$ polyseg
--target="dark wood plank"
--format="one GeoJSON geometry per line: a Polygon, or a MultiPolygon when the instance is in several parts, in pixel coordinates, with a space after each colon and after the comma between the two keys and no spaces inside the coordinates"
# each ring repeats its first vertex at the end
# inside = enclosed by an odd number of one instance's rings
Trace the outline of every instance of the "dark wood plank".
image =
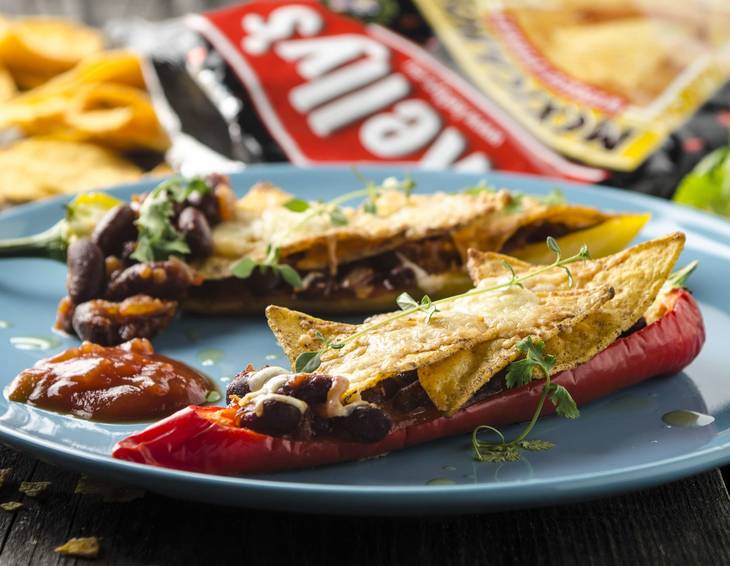
{"type": "Polygon", "coordinates": [[[266,566],[281,563],[305,566],[327,564],[379,565],[388,564],[430,566],[527,563],[548,564],[730,564],[730,501],[719,471],[634,494],[567,506],[458,517],[380,519],[370,518],[311,516],[237,509],[180,501],[153,494],[126,491],[102,492],[86,487],[86,493],[75,493],[79,476],[0,447],[0,467],[13,467],[12,475],[0,490],[1,501],[20,500],[26,507],[13,513],[0,511],[0,565],[75,564],[75,559],[59,557],[52,549],[74,535],[102,537],[100,564],[214,564],[235,563],[266,566]],[[36,500],[17,493],[21,480],[52,481],[46,497],[36,500]]]}

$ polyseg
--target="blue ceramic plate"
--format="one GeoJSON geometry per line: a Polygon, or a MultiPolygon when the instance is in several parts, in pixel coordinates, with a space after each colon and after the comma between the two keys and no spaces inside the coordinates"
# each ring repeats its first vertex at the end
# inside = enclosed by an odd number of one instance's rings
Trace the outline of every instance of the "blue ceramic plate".
{"type": "MultiPolygon", "coordinates": [[[[689,235],[682,261],[700,259],[700,268],[690,281],[706,320],[708,340],[699,358],[681,374],[653,380],[583,407],[579,421],[545,417],[538,425],[533,436],[557,443],[553,450],[526,454],[521,462],[502,465],[473,461],[468,436],[445,439],[374,460],[301,471],[246,477],[226,477],[180,472],[113,460],[109,455],[114,442],[144,427],[146,423],[118,425],[92,423],[0,399],[0,441],[68,467],[125,481],[173,496],[250,507],[345,514],[433,514],[540,505],[589,498],[655,485],[730,462],[730,380],[726,344],[730,331],[730,223],[659,200],[612,189],[587,187],[531,177],[493,174],[485,178],[498,186],[541,195],[560,185],[569,201],[617,211],[652,211],[653,219],[640,236],[647,239],[680,229],[689,235]],[[691,410],[715,417],[707,427],[667,427],[661,417],[673,410],[691,410]]],[[[65,266],[49,260],[0,260],[0,356],[4,388],[18,372],[41,358],[77,343],[51,333],[56,303],[64,293],[65,266]]],[[[249,362],[256,365],[284,363],[283,356],[262,317],[246,319],[183,317],[155,341],[159,351],[200,368],[225,387],[225,381],[249,362]]],[[[328,198],[360,185],[348,168],[299,169],[287,166],[261,166],[231,177],[235,188],[242,194],[255,181],[269,180],[304,198],[328,198]]],[[[0,215],[0,238],[26,235],[48,227],[61,216],[64,199],[15,208],[0,215]]],[[[476,183],[483,177],[449,172],[416,172],[417,191],[456,190],[476,183]]],[[[152,181],[113,190],[121,199],[153,187],[152,181]]],[[[368,177],[378,180],[404,171],[382,168],[362,169],[368,177]]],[[[518,430],[514,427],[504,430],[509,437],[518,430]]]]}

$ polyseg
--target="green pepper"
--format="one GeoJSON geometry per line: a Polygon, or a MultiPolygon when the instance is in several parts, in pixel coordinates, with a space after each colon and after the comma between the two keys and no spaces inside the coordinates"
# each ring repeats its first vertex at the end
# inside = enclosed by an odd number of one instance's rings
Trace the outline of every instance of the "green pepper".
{"type": "Polygon", "coordinates": [[[730,217],[730,145],[716,149],[701,160],[690,173],[683,178],[673,198],[675,202],[730,217]]]}
{"type": "Polygon", "coordinates": [[[123,201],[104,193],[94,192],[77,195],[65,208],[65,216],[62,220],[43,232],[29,236],[0,241],[0,257],[40,257],[65,261],[67,247],[77,239],[90,237],[96,225],[108,211],[119,205],[123,201]]]}

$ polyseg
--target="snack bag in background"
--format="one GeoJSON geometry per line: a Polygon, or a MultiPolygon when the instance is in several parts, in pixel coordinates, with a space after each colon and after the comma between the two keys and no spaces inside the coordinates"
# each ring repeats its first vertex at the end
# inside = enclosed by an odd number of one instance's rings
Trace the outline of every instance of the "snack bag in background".
{"type": "Polygon", "coordinates": [[[163,121],[224,157],[245,162],[289,161],[298,165],[383,163],[479,171],[494,169],[523,172],[596,183],[606,176],[602,170],[574,163],[541,144],[464,79],[440,63],[424,49],[386,28],[335,13],[315,0],[276,0],[249,2],[218,11],[165,22],[115,21],[106,30],[114,44],[143,52],[156,88],[150,88],[156,107],[160,99],[172,120],[163,121]]]}
{"type": "Polygon", "coordinates": [[[705,154],[727,141],[728,111],[730,107],[730,89],[722,88],[730,77],[730,4],[723,2],[656,0],[552,0],[548,2],[526,2],[518,0],[414,0],[461,71],[542,142],[569,157],[610,171],[606,183],[669,198],[683,178],[705,154]]]}

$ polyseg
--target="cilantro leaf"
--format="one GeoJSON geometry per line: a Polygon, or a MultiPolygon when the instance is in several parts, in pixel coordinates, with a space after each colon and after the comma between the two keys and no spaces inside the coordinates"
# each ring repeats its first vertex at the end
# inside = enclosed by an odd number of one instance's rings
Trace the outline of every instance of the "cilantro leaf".
{"type": "Polygon", "coordinates": [[[287,264],[278,264],[278,265],[271,266],[277,271],[287,284],[289,284],[292,288],[297,289],[301,288],[303,284],[302,279],[299,274],[294,268],[287,264]]]}
{"type": "Polygon", "coordinates": [[[253,259],[249,257],[245,257],[238,262],[234,265],[231,271],[234,276],[241,279],[246,279],[251,276],[252,272],[259,264],[253,259]]]}
{"type": "Polygon", "coordinates": [[[478,461],[495,463],[514,462],[521,460],[518,447],[514,444],[498,444],[483,444],[475,448],[475,457],[478,461]]]}
{"type": "Polygon", "coordinates": [[[183,234],[177,230],[172,221],[175,213],[174,203],[182,203],[194,192],[208,193],[211,189],[201,178],[184,179],[177,177],[164,182],[159,185],[149,193],[142,203],[137,223],[139,234],[136,248],[131,257],[143,263],[166,259],[172,255],[185,255],[191,252],[186,242],[183,234]]]}
{"type": "Polygon", "coordinates": [[[511,363],[505,376],[505,380],[507,388],[512,388],[528,384],[535,378],[535,370],[538,369],[545,377],[549,376],[555,361],[554,356],[544,353],[545,343],[541,340],[533,341],[531,335],[520,341],[517,345],[518,350],[526,354],[525,358],[511,363]]]}
{"type": "Polygon", "coordinates": [[[580,416],[580,413],[574,400],[568,390],[562,385],[551,383],[548,387],[548,397],[555,407],[557,415],[567,418],[574,419],[580,416]]]}

